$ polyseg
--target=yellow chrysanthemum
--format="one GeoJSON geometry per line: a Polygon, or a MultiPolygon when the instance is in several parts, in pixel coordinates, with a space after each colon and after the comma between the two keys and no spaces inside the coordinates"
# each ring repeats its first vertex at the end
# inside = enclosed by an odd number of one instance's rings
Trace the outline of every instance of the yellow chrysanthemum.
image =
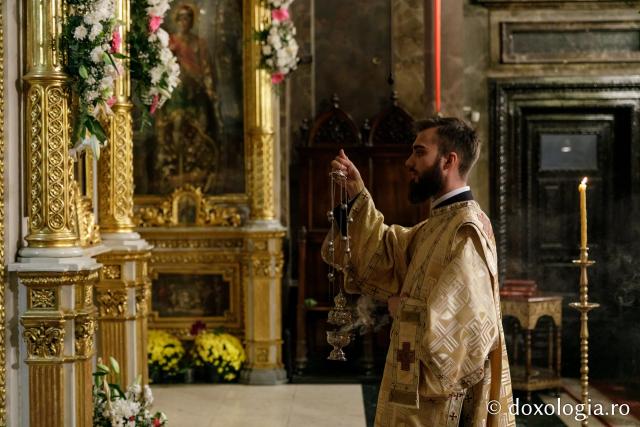
{"type": "Polygon", "coordinates": [[[212,365],[223,380],[228,381],[235,379],[246,357],[243,346],[239,339],[232,335],[225,333],[201,332],[195,339],[192,354],[196,366],[212,365]]]}
{"type": "Polygon", "coordinates": [[[166,331],[158,330],[149,330],[148,335],[147,351],[148,355],[148,363],[151,365],[156,364],[164,371],[170,373],[176,373],[178,370],[178,366],[185,353],[184,348],[180,340],[166,331]]]}

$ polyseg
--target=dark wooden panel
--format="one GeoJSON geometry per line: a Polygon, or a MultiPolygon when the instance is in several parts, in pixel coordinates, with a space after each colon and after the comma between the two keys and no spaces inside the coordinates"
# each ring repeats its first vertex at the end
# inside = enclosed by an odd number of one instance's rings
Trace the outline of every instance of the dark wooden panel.
{"type": "MultiPolygon", "coordinates": [[[[413,140],[413,119],[398,104],[395,94],[388,105],[368,123],[372,123],[371,127],[366,126],[365,138],[355,134],[357,128],[350,115],[340,108],[337,97],[333,97],[330,109],[317,117],[298,150],[297,170],[292,171],[292,176],[298,176],[297,188],[299,196],[300,225],[307,230],[299,245],[300,256],[298,264],[299,278],[297,320],[296,369],[299,374],[310,364],[318,368],[333,371],[350,368],[351,376],[359,371],[371,373],[373,360],[380,359],[378,367],[381,371],[388,345],[388,328],[383,328],[372,336],[357,340],[348,349],[349,363],[340,367],[327,365],[326,356],[329,348],[326,342],[327,316],[329,309],[333,304],[332,297],[337,291],[330,292],[327,276],[329,269],[320,256],[321,244],[329,229],[327,214],[331,207],[330,162],[342,147],[357,167],[377,207],[385,216],[385,223],[409,226],[419,223],[426,207],[411,205],[408,200],[409,177],[404,164],[410,153],[413,140]],[[310,297],[318,304],[312,308],[304,304],[310,297]],[[359,366],[355,362],[361,355],[362,359],[359,366]]],[[[352,303],[356,301],[357,296],[350,296],[352,303]]]]}
{"type": "Polygon", "coordinates": [[[501,27],[501,62],[507,64],[578,63],[601,62],[640,62],[640,22],[628,21],[623,22],[607,21],[579,21],[577,22],[502,22],[501,27]]]}
{"type": "Polygon", "coordinates": [[[408,199],[409,181],[408,173],[404,165],[407,157],[401,153],[393,155],[389,155],[385,153],[373,154],[372,159],[376,166],[375,173],[371,175],[372,183],[370,190],[377,207],[385,216],[385,222],[389,224],[398,224],[406,226],[414,225],[421,220],[419,207],[410,203],[408,199]]]}
{"type": "MultiPolygon", "coordinates": [[[[629,328],[628,318],[637,318],[640,298],[624,302],[622,298],[630,287],[624,283],[637,282],[638,268],[630,266],[639,256],[640,227],[634,216],[640,207],[640,130],[638,120],[640,112],[640,81],[632,78],[580,78],[499,79],[492,82],[493,100],[491,143],[492,147],[492,212],[499,249],[501,278],[528,278],[537,280],[540,290],[564,294],[566,304],[579,298],[579,271],[571,262],[579,256],[579,210],[577,186],[582,176],[589,177],[588,196],[589,253],[596,263],[589,271],[589,300],[600,303],[601,307],[590,314],[590,329],[604,331],[629,328]],[[546,166],[541,167],[541,143],[544,135],[556,135],[559,139],[550,148],[577,157],[560,161],[545,159],[546,166]],[[578,144],[593,144],[594,135],[597,143],[596,153],[578,144]],[[566,147],[562,145],[563,136],[567,136],[566,147]]],[[[609,339],[609,352],[595,352],[590,361],[596,368],[594,377],[603,378],[618,373],[612,367],[618,365],[624,345],[609,339]]],[[[576,311],[566,308],[563,315],[563,354],[579,354],[579,328],[576,311]]],[[[580,366],[577,358],[563,358],[563,374],[576,375],[580,366]]],[[[597,336],[606,340],[606,332],[597,336]]],[[[640,341],[635,338],[634,345],[639,347],[640,341]]]]}

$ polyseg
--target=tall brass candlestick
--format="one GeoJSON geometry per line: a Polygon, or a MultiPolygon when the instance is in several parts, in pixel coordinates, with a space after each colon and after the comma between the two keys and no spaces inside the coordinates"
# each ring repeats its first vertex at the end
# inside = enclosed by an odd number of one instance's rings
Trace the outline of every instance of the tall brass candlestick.
{"type": "MultiPolygon", "coordinates": [[[[581,392],[582,402],[585,406],[589,404],[589,378],[588,355],[589,343],[588,320],[588,312],[593,309],[599,307],[599,303],[588,303],[588,278],[587,269],[596,263],[588,259],[587,234],[587,221],[586,200],[587,178],[585,177],[579,186],[580,200],[581,236],[580,259],[572,262],[580,267],[580,301],[571,303],[570,306],[580,312],[581,325],[580,330],[581,378],[581,392]]],[[[582,422],[582,426],[588,426],[589,413],[582,422]]]]}

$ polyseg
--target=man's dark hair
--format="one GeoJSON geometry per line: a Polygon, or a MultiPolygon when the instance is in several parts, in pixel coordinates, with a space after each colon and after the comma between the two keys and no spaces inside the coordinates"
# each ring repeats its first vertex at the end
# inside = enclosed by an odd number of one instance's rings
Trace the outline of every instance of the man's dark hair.
{"type": "Polygon", "coordinates": [[[475,130],[464,121],[454,117],[436,117],[417,121],[414,126],[416,134],[431,128],[437,128],[436,132],[439,139],[439,155],[445,155],[451,152],[456,152],[459,157],[459,172],[462,177],[466,176],[478,158],[480,151],[480,142],[475,130]]]}

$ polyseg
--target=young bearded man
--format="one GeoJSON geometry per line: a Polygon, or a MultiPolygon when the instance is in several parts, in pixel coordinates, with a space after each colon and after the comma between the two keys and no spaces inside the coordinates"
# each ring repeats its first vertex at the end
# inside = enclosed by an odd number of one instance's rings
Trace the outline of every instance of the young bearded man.
{"type": "MultiPolygon", "coordinates": [[[[515,426],[515,418],[509,411],[512,400],[510,375],[501,321],[495,242],[490,221],[475,201],[467,184],[468,175],[479,155],[480,143],[474,130],[461,120],[454,118],[434,118],[416,123],[417,136],[406,164],[411,177],[409,196],[413,204],[432,199],[432,209],[428,219],[410,228],[384,224],[383,214],[377,211],[357,169],[342,150],[331,163],[332,169],[346,174],[345,184],[351,203],[335,224],[343,229],[348,215],[351,254],[346,291],[353,293],[363,293],[388,302],[394,321],[376,412],[375,426],[515,426]]],[[[344,255],[344,242],[337,233],[333,245],[338,260],[344,255]]],[[[331,232],[323,244],[323,258],[329,263],[328,251],[331,232]]]]}

